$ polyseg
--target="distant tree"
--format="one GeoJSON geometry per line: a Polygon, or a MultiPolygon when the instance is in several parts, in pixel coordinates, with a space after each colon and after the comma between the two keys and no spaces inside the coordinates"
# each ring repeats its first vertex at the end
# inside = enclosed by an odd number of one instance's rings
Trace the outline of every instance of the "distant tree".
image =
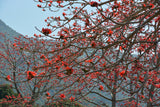
{"type": "Polygon", "coordinates": [[[15,100],[11,98],[16,98],[16,96],[18,96],[13,90],[11,85],[7,84],[2,84],[4,85],[0,85],[0,103],[1,101],[0,105],[2,105],[0,107],[3,106],[1,107],[6,107],[10,105],[12,104],[8,102],[4,99],[13,100],[15,100]]]}
{"type": "Polygon", "coordinates": [[[13,91],[10,85],[4,84],[2,85],[0,85],[0,99],[6,98],[13,95],[14,96],[16,96],[15,92],[13,91]]]}

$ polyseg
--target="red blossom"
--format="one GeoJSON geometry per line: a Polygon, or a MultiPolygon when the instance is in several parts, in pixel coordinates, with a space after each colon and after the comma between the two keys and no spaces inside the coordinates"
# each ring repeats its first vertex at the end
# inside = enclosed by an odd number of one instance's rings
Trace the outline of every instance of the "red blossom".
{"type": "Polygon", "coordinates": [[[36,76],[36,73],[32,71],[27,71],[27,79],[30,80],[36,76]]]}
{"type": "Polygon", "coordinates": [[[96,47],[96,43],[93,41],[92,40],[91,45],[94,49],[96,47]]]}
{"type": "Polygon", "coordinates": [[[144,81],[144,77],[140,76],[139,79],[142,83],[144,81]]]}
{"type": "Polygon", "coordinates": [[[64,94],[60,94],[60,98],[64,99],[65,97],[65,95],[64,94]]]}
{"type": "Polygon", "coordinates": [[[102,90],[100,91],[104,90],[103,86],[101,84],[99,87],[99,90],[102,90]]]}
{"type": "Polygon", "coordinates": [[[155,87],[160,88],[160,84],[156,84],[155,87]]]}
{"type": "Polygon", "coordinates": [[[143,95],[139,96],[143,99],[146,97],[143,95]]]}
{"type": "Polygon", "coordinates": [[[125,74],[125,70],[124,70],[119,73],[119,74],[121,77],[125,74]]]}
{"type": "Polygon", "coordinates": [[[146,7],[146,4],[143,4],[144,7],[146,7]]]}
{"type": "Polygon", "coordinates": [[[51,29],[46,28],[42,28],[42,33],[46,35],[51,34],[52,33],[51,29]]]}
{"type": "Polygon", "coordinates": [[[45,75],[45,72],[42,72],[38,75],[45,75]]]}
{"type": "Polygon", "coordinates": [[[6,79],[9,81],[11,81],[11,79],[10,75],[7,75],[6,79]]]}
{"type": "Polygon", "coordinates": [[[39,0],[39,2],[42,2],[42,0],[39,0]]]}
{"type": "Polygon", "coordinates": [[[51,7],[51,4],[48,4],[49,7],[51,7]]]}
{"type": "Polygon", "coordinates": [[[57,0],[57,4],[58,2],[59,4],[63,1],[57,0]]]}
{"type": "Polygon", "coordinates": [[[69,98],[71,102],[75,100],[75,97],[70,96],[72,97],[69,98]]]}
{"type": "Polygon", "coordinates": [[[48,92],[47,91],[46,96],[50,96],[50,93],[48,92]]]}
{"type": "Polygon", "coordinates": [[[66,69],[67,73],[65,74],[70,75],[73,73],[73,69],[67,66],[66,69]]]}
{"type": "Polygon", "coordinates": [[[91,7],[98,7],[98,3],[95,1],[91,1],[93,2],[90,2],[91,7]]]}
{"type": "Polygon", "coordinates": [[[47,60],[47,62],[49,65],[52,64],[52,61],[47,60]]]}
{"type": "Polygon", "coordinates": [[[150,5],[152,9],[155,7],[154,4],[150,3],[149,5],[150,5]]]}
{"type": "Polygon", "coordinates": [[[13,46],[16,47],[17,46],[16,43],[13,43],[13,46]]]}
{"type": "Polygon", "coordinates": [[[152,102],[152,99],[150,97],[149,101],[152,102]]]}
{"type": "Polygon", "coordinates": [[[113,32],[110,28],[108,33],[106,34],[111,35],[113,34],[113,32]]]}
{"type": "Polygon", "coordinates": [[[43,54],[39,57],[42,59],[46,58],[44,54],[43,54]]]}
{"type": "Polygon", "coordinates": [[[119,50],[122,51],[122,46],[119,46],[119,50]]]}
{"type": "Polygon", "coordinates": [[[66,16],[66,13],[65,12],[61,13],[64,15],[62,16],[66,16]]]}
{"type": "Polygon", "coordinates": [[[50,0],[50,4],[51,3],[54,1],[50,0]]]}
{"type": "Polygon", "coordinates": [[[41,7],[42,6],[38,4],[37,7],[41,7]]]}

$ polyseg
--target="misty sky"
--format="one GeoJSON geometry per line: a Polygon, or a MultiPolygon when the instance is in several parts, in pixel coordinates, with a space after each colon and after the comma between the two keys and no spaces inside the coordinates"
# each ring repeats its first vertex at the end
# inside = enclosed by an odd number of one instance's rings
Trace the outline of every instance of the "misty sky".
{"type": "Polygon", "coordinates": [[[43,12],[42,9],[38,8],[36,3],[32,0],[0,0],[0,19],[3,21],[12,28],[18,32],[24,35],[33,36],[34,33],[40,34],[38,33],[40,32],[36,31],[35,26],[37,26],[40,30],[42,27],[46,27],[44,20],[49,16],[53,16],[51,15],[54,14],[49,11],[47,11],[43,12]]]}

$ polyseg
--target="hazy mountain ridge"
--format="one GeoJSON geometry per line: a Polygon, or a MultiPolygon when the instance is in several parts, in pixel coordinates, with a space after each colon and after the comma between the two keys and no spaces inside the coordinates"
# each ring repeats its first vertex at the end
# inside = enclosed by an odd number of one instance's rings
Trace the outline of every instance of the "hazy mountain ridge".
{"type": "MultiPolygon", "coordinates": [[[[4,33],[6,35],[7,39],[14,40],[12,39],[21,35],[21,34],[17,32],[10,27],[0,19],[0,33],[4,33]]],[[[2,39],[1,34],[0,36],[0,42],[2,39]]]]}

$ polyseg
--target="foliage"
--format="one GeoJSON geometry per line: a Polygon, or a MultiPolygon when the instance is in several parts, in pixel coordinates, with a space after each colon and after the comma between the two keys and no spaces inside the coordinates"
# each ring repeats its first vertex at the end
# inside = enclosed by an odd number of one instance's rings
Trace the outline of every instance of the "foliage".
{"type": "MultiPolygon", "coordinates": [[[[8,99],[11,100],[13,96],[14,97],[18,96],[13,90],[11,86],[7,84],[2,84],[4,85],[0,85],[0,102],[4,102],[3,101],[4,99],[8,99]]],[[[5,102],[3,103],[2,103],[2,107],[5,107],[10,105],[10,103],[5,102]]]]}
{"type": "Polygon", "coordinates": [[[2,64],[2,68],[7,70],[5,72],[1,70],[2,78],[6,78],[10,74],[8,81],[12,83],[18,94],[22,104],[29,105],[33,105],[38,100],[42,101],[46,104],[50,104],[64,100],[68,100],[80,102],[86,102],[95,106],[107,106],[109,103],[112,107],[119,106],[135,107],[142,106],[160,106],[160,72],[159,68],[160,64],[160,19],[160,4],[159,0],[105,0],[101,1],[79,0],[49,0],[51,1],[43,0],[33,0],[39,3],[37,6],[44,11],[48,9],[52,12],[59,13],[55,16],[47,17],[46,21],[48,28],[35,28],[42,34],[34,34],[35,38],[29,38],[25,40],[18,38],[13,42],[6,42],[0,47],[4,50],[1,55],[2,64]],[[44,40],[47,36],[48,40],[44,40]]]}
{"type": "Polygon", "coordinates": [[[7,98],[6,96],[13,96],[11,95],[15,96],[16,96],[16,95],[12,89],[10,85],[4,84],[2,85],[0,85],[0,99],[7,98]]]}

